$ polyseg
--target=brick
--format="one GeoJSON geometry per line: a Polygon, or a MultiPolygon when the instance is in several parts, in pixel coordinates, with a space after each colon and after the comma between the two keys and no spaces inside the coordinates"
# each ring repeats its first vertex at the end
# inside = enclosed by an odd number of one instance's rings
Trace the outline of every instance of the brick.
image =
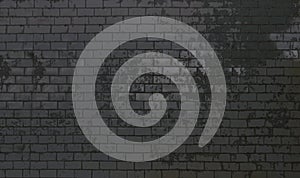
{"type": "MultiPolygon", "coordinates": [[[[146,177],[191,177],[204,178],[223,177],[298,177],[299,165],[299,121],[298,103],[299,95],[299,45],[298,4],[294,1],[224,1],[211,1],[207,2],[186,0],[182,1],[125,0],[52,0],[36,1],[32,0],[18,1],[0,0],[0,38],[3,43],[0,44],[0,111],[0,143],[1,177],[146,177]],[[200,91],[201,109],[197,125],[191,137],[172,154],[151,162],[139,163],[130,163],[117,160],[106,155],[93,146],[84,136],[75,119],[72,102],[72,83],[74,68],[82,51],[90,40],[97,34],[110,25],[132,17],[149,15],[173,17],[190,25],[202,34],[209,41],[219,58],[226,76],[227,90],[227,102],[225,114],[221,126],[211,142],[202,148],[197,146],[201,132],[209,114],[210,93],[207,79],[203,69],[189,53],[179,45],[157,39],[141,39],[124,44],[113,52],[99,71],[96,96],[100,113],[114,132],[121,137],[133,140],[149,140],[157,138],[172,129],[180,112],[180,95],[174,95],[178,90],[171,80],[159,76],[139,77],[131,88],[131,106],[139,113],[146,113],[150,110],[148,100],[152,92],[164,92],[168,103],[168,109],[162,121],[151,128],[137,128],[127,127],[118,117],[110,100],[110,83],[119,67],[131,57],[146,51],[158,51],[171,55],[182,63],[194,75],[200,91]],[[33,61],[32,52],[37,58],[37,63],[33,61]]],[[[124,31],[136,31],[145,32],[153,30],[168,30],[168,26],[159,29],[151,25],[141,27],[134,25],[120,29],[124,31]]],[[[159,61],[154,65],[165,65],[167,70],[176,74],[181,74],[180,70],[174,68],[172,61],[159,61]]],[[[107,35],[104,40],[120,40],[122,36],[114,35],[107,35]]],[[[130,148],[120,147],[118,149],[130,151],[130,148]]],[[[144,151],[137,147],[135,151],[144,151]]]]}

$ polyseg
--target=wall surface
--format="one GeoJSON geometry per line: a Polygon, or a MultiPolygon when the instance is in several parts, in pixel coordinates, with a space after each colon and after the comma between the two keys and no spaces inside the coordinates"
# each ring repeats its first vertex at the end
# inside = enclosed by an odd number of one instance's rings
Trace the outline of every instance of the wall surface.
{"type": "MultiPolygon", "coordinates": [[[[283,178],[300,178],[300,9],[300,0],[136,0],[0,0],[0,177],[74,177],[123,178],[283,178]],[[124,162],[109,157],[98,150],[86,139],[77,123],[72,106],[72,77],[77,60],[88,42],[97,34],[108,26],[129,18],[149,15],[170,17],[182,21],[198,30],[212,46],[220,60],[225,74],[227,86],[227,102],[224,118],[218,131],[209,144],[200,149],[197,145],[209,111],[210,93],[206,76],[202,75],[197,79],[202,102],[198,123],[189,139],[174,152],[167,156],[154,161],[139,163],[124,162]]],[[[131,106],[138,113],[149,112],[148,93],[161,92],[170,100],[169,109],[162,122],[150,128],[143,129],[132,127],[121,121],[114,111],[109,94],[112,77],[125,60],[143,52],[157,50],[171,55],[183,62],[192,57],[186,50],[167,41],[145,38],[126,43],[114,51],[98,74],[96,89],[97,104],[101,114],[113,131],[122,137],[133,140],[151,140],[168,132],[173,126],[178,115],[179,104],[178,91],[169,79],[159,75],[145,75],[136,80],[131,89],[131,106]]],[[[185,64],[195,74],[200,74],[198,63],[189,62],[185,64]]]]}

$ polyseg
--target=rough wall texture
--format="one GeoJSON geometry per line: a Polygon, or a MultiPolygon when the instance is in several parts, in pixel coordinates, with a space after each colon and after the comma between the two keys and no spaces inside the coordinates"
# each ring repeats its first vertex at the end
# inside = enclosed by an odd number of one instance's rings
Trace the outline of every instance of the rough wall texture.
{"type": "MultiPolygon", "coordinates": [[[[152,178],[275,178],[279,177],[296,178],[300,177],[300,56],[300,31],[299,0],[137,0],[0,0],[0,177],[51,177],[152,178]],[[72,109],[71,90],[73,70],[81,52],[89,41],[98,33],[106,27],[127,18],[146,15],[154,15],[171,17],[189,24],[199,31],[211,44],[217,53],[225,72],[228,92],[226,111],[221,127],[211,142],[203,148],[198,148],[197,143],[207,115],[205,106],[192,136],[178,149],[170,155],[156,161],[141,163],[131,163],[115,160],[103,154],[92,146],[81,132],[72,109]]],[[[157,39],[141,39],[126,44],[117,49],[100,72],[96,90],[98,106],[102,114],[113,120],[108,120],[118,134],[131,139],[151,139],[154,133],[158,135],[165,133],[169,127],[160,126],[146,131],[128,127],[114,120],[109,98],[106,94],[109,90],[109,81],[122,61],[146,50],[162,50],[184,60],[190,54],[168,42],[157,41],[157,39]]],[[[140,93],[163,92],[165,87],[160,82],[166,82],[169,88],[173,86],[169,81],[161,76],[142,76],[132,88],[132,107],[138,112],[147,111],[148,105],[144,103],[145,95],[140,93]]],[[[179,115],[170,111],[168,119],[179,115]]],[[[169,95],[178,96],[176,88],[169,95]]],[[[178,108],[176,100],[169,107],[178,108]]],[[[205,79],[201,85],[205,94],[205,79]]]]}

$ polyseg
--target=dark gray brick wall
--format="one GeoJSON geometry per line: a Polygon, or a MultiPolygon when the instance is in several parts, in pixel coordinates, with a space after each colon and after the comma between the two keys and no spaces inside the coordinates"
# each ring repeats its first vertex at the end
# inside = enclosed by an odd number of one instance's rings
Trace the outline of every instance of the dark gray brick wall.
{"type": "MultiPolygon", "coordinates": [[[[0,177],[61,177],[138,178],[283,178],[300,178],[300,56],[300,31],[299,0],[137,0],[0,0],[0,177]],[[80,54],[86,45],[95,35],[108,26],[125,19],[145,15],[154,15],[171,17],[182,21],[194,27],[209,41],[217,53],[225,72],[228,91],[227,104],[224,119],[217,133],[209,144],[202,148],[196,146],[207,117],[207,107],[204,103],[198,124],[190,138],[172,154],[156,161],[141,163],[132,163],[119,161],[106,156],[92,146],[82,133],[76,121],[72,107],[71,90],[73,71],[80,54]]],[[[130,139],[150,139],[165,134],[171,126],[178,113],[170,111],[168,119],[156,128],[145,130],[133,129],[121,123],[112,111],[110,99],[107,95],[109,80],[125,59],[148,50],[160,50],[181,59],[188,58],[189,54],[184,50],[176,47],[169,42],[160,42],[153,39],[143,39],[125,44],[116,50],[99,73],[96,96],[99,108],[113,130],[121,136],[130,139]]],[[[138,112],[145,112],[149,108],[140,92],[163,92],[165,87],[172,87],[169,81],[159,76],[143,76],[132,87],[132,107],[138,112]]],[[[204,92],[203,100],[209,102],[206,95],[207,83],[201,86],[204,92]]],[[[170,107],[177,107],[176,87],[173,100],[170,107]]]]}

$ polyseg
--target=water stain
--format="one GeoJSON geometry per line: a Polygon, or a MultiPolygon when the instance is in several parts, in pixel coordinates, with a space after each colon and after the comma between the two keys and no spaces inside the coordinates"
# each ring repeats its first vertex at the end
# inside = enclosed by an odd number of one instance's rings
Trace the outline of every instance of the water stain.
{"type": "Polygon", "coordinates": [[[0,87],[2,91],[4,83],[7,79],[8,79],[11,71],[11,69],[7,62],[5,61],[4,60],[3,56],[0,56],[0,87]]]}
{"type": "Polygon", "coordinates": [[[28,56],[32,59],[33,63],[33,80],[35,87],[36,90],[37,88],[37,87],[40,81],[44,76],[44,74],[46,70],[44,66],[43,67],[43,63],[39,60],[37,55],[33,53],[29,53],[28,56]]]}

